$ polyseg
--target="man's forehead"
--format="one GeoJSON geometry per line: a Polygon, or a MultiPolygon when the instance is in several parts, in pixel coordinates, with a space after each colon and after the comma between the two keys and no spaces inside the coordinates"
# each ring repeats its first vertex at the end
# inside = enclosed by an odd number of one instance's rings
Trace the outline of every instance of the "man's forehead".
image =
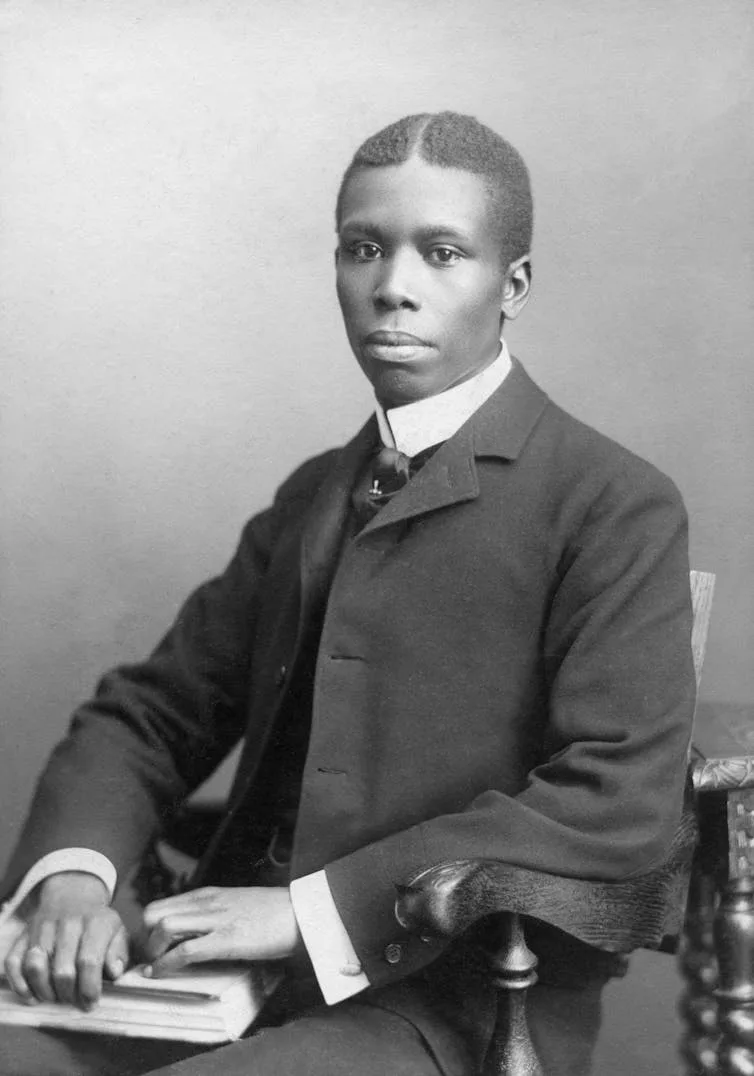
{"type": "Polygon", "coordinates": [[[440,167],[413,159],[403,164],[359,169],[350,178],[342,200],[340,230],[358,224],[383,227],[406,225],[417,227],[467,231],[477,225],[486,215],[489,203],[488,189],[483,177],[461,169],[440,167]]]}

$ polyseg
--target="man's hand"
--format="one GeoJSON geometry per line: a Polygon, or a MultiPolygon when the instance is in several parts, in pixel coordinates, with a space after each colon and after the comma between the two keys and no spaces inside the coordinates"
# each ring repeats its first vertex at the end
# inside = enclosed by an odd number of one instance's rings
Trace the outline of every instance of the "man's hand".
{"type": "Polygon", "coordinates": [[[103,882],[91,874],[79,872],[61,872],[44,880],[30,896],[25,928],[6,957],[5,970],[10,986],[22,1001],[33,1005],[36,1001],[67,1002],[88,1010],[96,1004],[101,994],[103,969],[112,978],[118,978],[128,964],[128,937],[120,916],[109,905],[108,893],[103,882]]]}
{"type": "Polygon", "coordinates": [[[152,962],[152,974],[157,977],[169,975],[192,964],[218,960],[276,960],[290,956],[299,944],[300,937],[288,889],[283,887],[224,888],[208,887],[153,902],[144,909],[144,922],[148,932],[144,945],[146,959],[152,962]]]}

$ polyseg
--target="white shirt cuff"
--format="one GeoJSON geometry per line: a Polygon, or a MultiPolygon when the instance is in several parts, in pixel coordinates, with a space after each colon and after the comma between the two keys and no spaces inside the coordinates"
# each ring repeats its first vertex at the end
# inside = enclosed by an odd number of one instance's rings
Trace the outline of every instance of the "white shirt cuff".
{"type": "Polygon", "coordinates": [[[0,921],[11,917],[29,894],[37,885],[51,875],[63,872],[74,871],[91,874],[99,878],[105,886],[111,901],[116,886],[117,874],[115,867],[107,857],[91,849],[74,847],[57,850],[45,855],[34,864],[24,877],[12,896],[0,907],[0,921]]]}
{"type": "Polygon", "coordinates": [[[290,896],[298,926],[312,964],[325,1001],[329,1005],[334,1005],[362,991],[370,985],[338,912],[324,870],[292,881],[290,885],[290,896]]]}

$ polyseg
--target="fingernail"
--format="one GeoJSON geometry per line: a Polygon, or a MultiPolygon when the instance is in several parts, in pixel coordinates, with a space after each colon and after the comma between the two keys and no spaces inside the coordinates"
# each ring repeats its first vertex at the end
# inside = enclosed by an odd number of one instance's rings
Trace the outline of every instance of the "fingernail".
{"type": "Polygon", "coordinates": [[[125,966],[123,960],[117,958],[113,963],[112,968],[113,974],[116,979],[123,974],[125,966]]]}
{"type": "Polygon", "coordinates": [[[153,973],[153,969],[151,965],[145,965],[142,970],[142,975],[145,977],[152,977],[153,973]]]}

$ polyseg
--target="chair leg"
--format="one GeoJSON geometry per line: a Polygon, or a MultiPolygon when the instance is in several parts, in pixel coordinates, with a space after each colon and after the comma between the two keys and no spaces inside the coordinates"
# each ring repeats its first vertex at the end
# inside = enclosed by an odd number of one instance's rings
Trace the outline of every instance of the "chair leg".
{"type": "Polygon", "coordinates": [[[687,984],[678,1004],[684,1030],[679,1048],[689,1076],[714,1076],[717,1072],[717,1046],[718,1036],[717,1003],[714,996],[718,973],[714,949],[713,928],[716,888],[713,876],[704,873],[695,865],[690,884],[685,924],[679,950],[680,971],[687,984]]]}
{"type": "Polygon", "coordinates": [[[526,997],[528,989],[537,982],[537,958],[527,947],[520,917],[514,913],[505,913],[496,918],[490,954],[490,966],[498,1000],[498,1013],[493,1043],[484,1069],[488,1076],[544,1076],[530,1036],[526,1015],[526,997]]]}
{"type": "Polygon", "coordinates": [[[719,1009],[719,1023],[721,1035],[718,1053],[719,1076],[751,1076],[754,1072],[754,880],[749,874],[742,877],[730,879],[724,886],[714,925],[715,941],[719,964],[719,985],[715,992],[719,1009]]]}

